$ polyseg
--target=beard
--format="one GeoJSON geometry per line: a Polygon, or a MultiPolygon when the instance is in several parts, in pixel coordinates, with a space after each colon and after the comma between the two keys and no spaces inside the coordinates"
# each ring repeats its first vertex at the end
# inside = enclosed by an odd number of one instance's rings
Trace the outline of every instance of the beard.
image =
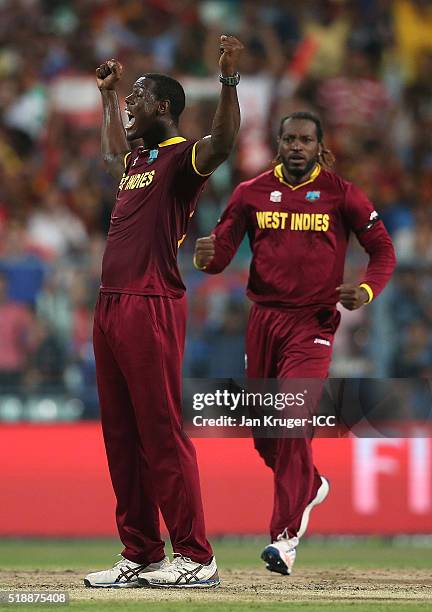
{"type": "Polygon", "coordinates": [[[289,162],[284,164],[289,173],[296,178],[300,178],[306,175],[313,169],[316,164],[318,160],[317,158],[311,158],[306,164],[303,168],[296,166],[292,167],[289,162]]]}

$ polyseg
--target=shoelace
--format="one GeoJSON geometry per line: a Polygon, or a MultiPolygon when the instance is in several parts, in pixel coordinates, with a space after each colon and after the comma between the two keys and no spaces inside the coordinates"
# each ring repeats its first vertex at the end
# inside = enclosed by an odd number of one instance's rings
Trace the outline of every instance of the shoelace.
{"type": "Polygon", "coordinates": [[[180,565],[185,562],[187,563],[191,563],[192,562],[191,559],[184,556],[180,554],[175,554],[173,557],[173,562],[172,560],[171,565],[180,565]]]}
{"type": "Polygon", "coordinates": [[[287,529],[285,529],[281,534],[277,536],[277,541],[286,543],[286,544],[290,550],[296,548],[300,540],[296,537],[289,538],[288,535],[287,529]]]}
{"type": "Polygon", "coordinates": [[[125,558],[121,556],[121,559],[114,564],[114,568],[119,568],[124,566],[128,566],[131,562],[125,558]]]}

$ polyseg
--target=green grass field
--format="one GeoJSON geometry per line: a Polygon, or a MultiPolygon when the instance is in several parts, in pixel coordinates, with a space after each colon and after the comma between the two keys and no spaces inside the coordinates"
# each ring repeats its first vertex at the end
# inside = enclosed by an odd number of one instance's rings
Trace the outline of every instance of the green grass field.
{"type": "MultiPolygon", "coordinates": [[[[394,544],[391,539],[373,538],[311,538],[302,542],[298,550],[298,562],[309,567],[323,567],[325,556],[325,565],[337,567],[344,565],[365,568],[385,568],[432,569],[432,545],[406,545],[404,541],[394,544]]],[[[116,556],[122,548],[117,539],[74,540],[2,539],[0,543],[0,568],[23,569],[43,568],[50,569],[64,569],[75,568],[79,570],[97,569],[117,560],[116,556]]],[[[248,538],[225,538],[212,541],[219,567],[253,568],[260,564],[258,552],[268,543],[265,538],[257,537],[248,538]]]]}
{"type": "MultiPolygon", "coordinates": [[[[0,540],[0,590],[69,591],[71,600],[70,610],[100,610],[177,612],[241,612],[245,610],[290,610],[350,612],[419,611],[432,610],[432,547],[415,545],[409,541],[396,543],[380,539],[310,539],[300,543],[294,576],[283,577],[266,572],[258,554],[267,542],[263,538],[221,539],[213,542],[223,584],[221,588],[212,590],[164,592],[144,589],[83,589],[82,576],[87,572],[108,567],[116,561],[120,548],[117,540],[0,540]]],[[[0,608],[9,610],[30,609],[66,609],[56,605],[16,605],[0,604],[0,608]]]]}

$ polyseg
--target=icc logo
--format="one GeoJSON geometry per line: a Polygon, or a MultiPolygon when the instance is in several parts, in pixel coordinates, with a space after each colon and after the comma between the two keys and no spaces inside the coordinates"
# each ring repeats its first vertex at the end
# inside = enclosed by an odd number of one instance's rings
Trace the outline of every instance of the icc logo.
{"type": "Polygon", "coordinates": [[[276,203],[280,203],[281,201],[282,193],[279,191],[272,191],[270,195],[270,201],[276,203]]]}

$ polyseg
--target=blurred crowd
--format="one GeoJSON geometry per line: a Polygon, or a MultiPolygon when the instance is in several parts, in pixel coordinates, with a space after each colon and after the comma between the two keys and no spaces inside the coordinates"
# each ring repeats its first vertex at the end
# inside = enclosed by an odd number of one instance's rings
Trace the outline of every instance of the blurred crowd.
{"type": "MultiPolygon", "coordinates": [[[[323,118],[326,144],[336,156],[336,171],[363,188],[375,203],[395,243],[399,266],[390,287],[376,303],[353,313],[344,312],[335,347],[332,376],[430,377],[432,368],[432,7],[430,0],[311,0],[299,3],[277,0],[0,0],[0,393],[13,388],[17,394],[66,393],[81,399],[83,416],[96,416],[97,410],[91,342],[92,311],[99,287],[100,267],[116,186],[103,169],[99,155],[100,101],[94,78],[95,67],[108,58],[118,58],[125,67],[119,95],[123,100],[137,76],[148,71],[168,72],[185,85],[188,103],[180,125],[183,136],[198,139],[209,132],[218,92],[218,41],[221,33],[235,33],[245,44],[239,91],[242,110],[242,126],[235,155],[211,177],[180,253],[181,268],[189,291],[189,323],[184,375],[193,377],[242,376],[244,367],[243,340],[248,307],[244,294],[250,253],[245,243],[231,266],[222,276],[208,277],[192,269],[191,254],[196,237],[210,233],[234,185],[271,166],[280,118],[294,110],[313,110],[323,118]]],[[[367,259],[353,240],[346,271],[346,281],[359,279],[367,259]]]]}

